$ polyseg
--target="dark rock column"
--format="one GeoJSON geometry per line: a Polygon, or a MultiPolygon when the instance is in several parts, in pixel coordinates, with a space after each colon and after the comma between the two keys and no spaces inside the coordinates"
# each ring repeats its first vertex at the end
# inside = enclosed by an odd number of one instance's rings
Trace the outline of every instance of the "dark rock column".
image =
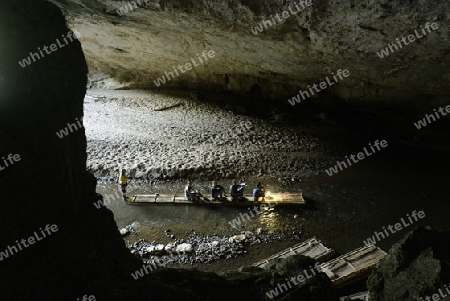
{"type": "Polygon", "coordinates": [[[74,297],[99,291],[101,295],[108,291],[108,287],[131,277],[130,273],[140,267],[140,262],[132,257],[124,244],[110,211],[105,208],[97,210],[93,205],[97,197],[95,191],[96,179],[86,172],[86,139],[81,119],[83,115],[83,101],[86,89],[87,69],[80,43],[71,34],[60,11],[52,4],[43,1],[21,0],[0,3],[0,202],[0,252],[5,252],[0,261],[0,299],[27,300],[69,300],[74,297]],[[55,224],[58,230],[43,238],[40,228],[55,224]],[[68,134],[58,138],[58,133],[69,125],[68,134]],[[41,239],[32,243],[27,240],[36,233],[41,239]]]}
{"type": "MultiPolygon", "coordinates": [[[[78,127],[61,139],[55,134],[70,123],[74,123],[83,116],[83,100],[85,92],[87,68],[79,42],[73,38],[72,42],[66,37],[70,30],[66,27],[64,18],[56,7],[49,3],[38,1],[19,1],[12,4],[2,4],[0,35],[0,71],[2,79],[0,83],[0,129],[2,142],[0,152],[0,157],[13,153],[20,155],[20,161],[0,172],[0,178],[3,188],[1,192],[4,209],[0,217],[4,226],[8,227],[12,221],[19,224],[26,224],[29,231],[55,217],[66,217],[80,210],[87,203],[95,183],[85,171],[86,157],[86,141],[83,127],[78,127]],[[31,64],[23,67],[18,63],[25,59],[31,64]],[[54,52],[49,48],[52,44],[56,47],[54,52]],[[28,57],[33,53],[33,58],[28,57]]],[[[4,231],[0,234],[3,241],[16,238],[19,233],[15,226],[9,233],[4,231]]]]}

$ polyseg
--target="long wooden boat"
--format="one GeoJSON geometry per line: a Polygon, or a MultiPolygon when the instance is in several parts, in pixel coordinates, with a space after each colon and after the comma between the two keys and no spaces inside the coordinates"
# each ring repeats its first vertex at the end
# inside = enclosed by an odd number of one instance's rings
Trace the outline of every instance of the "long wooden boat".
{"type": "Polygon", "coordinates": [[[334,250],[331,249],[323,245],[320,241],[314,237],[277,253],[265,259],[255,263],[251,266],[266,268],[270,263],[279,258],[285,258],[289,256],[300,254],[311,258],[317,260],[315,261],[321,262],[330,258],[334,255],[334,250]]]}
{"type": "Polygon", "coordinates": [[[244,195],[244,199],[237,201],[232,201],[230,197],[224,197],[217,200],[214,200],[210,198],[203,198],[199,201],[190,201],[185,199],[184,195],[171,194],[173,195],[165,194],[145,194],[133,195],[125,200],[126,203],[131,204],[142,204],[165,205],[191,205],[214,206],[251,206],[265,204],[269,206],[278,205],[304,205],[306,202],[301,192],[299,193],[266,193],[266,198],[260,198],[257,202],[253,201],[252,195],[244,195]]]}
{"type": "Polygon", "coordinates": [[[328,276],[336,287],[341,287],[362,279],[368,276],[374,267],[388,254],[373,244],[369,244],[354,250],[339,257],[324,263],[319,266],[319,270],[328,276]]]}

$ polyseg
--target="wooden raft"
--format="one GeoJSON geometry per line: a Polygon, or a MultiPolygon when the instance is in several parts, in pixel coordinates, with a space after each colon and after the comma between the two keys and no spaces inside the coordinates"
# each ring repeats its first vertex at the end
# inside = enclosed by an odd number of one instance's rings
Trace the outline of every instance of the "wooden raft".
{"type": "Polygon", "coordinates": [[[268,264],[279,258],[286,258],[289,256],[300,254],[311,258],[319,262],[326,260],[332,257],[335,252],[331,249],[325,246],[319,241],[314,237],[310,239],[295,245],[271,256],[252,265],[257,267],[266,268],[268,264]]]}
{"type": "Polygon", "coordinates": [[[285,205],[301,205],[306,203],[303,197],[302,193],[270,193],[266,195],[265,199],[260,198],[259,202],[254,202],[252,195],[245,195],[243,200],[232,202],[230,197],[222,198],[215,200],[207,197],[205,200],[197,201],[189,201],[185,199],[184,195],[154,194],[142,195],[134,195],[124,201],[130,204],[150,204],[191,205],[222,206],[220,205],[229,206],[252,206],[256,204],[285,205]]]}
{"type": "Polygon", "coordinates": [[[340,297],[340,301],[347,301],[351,300],[364,301],[368,301],[370,300],[368,291],[364,291],[366,292],[361,292],[357,293],[347,296],[340,297]]]}
{"type": "Polygon", "coordinates": [[[388,254],[373,244],[370,244],[356,249],[337,258],[324,263],[319,266],[320,271],[325,273],[336,287],[341,287],[356,281],[368,276],[372,269],[388,254]]]}

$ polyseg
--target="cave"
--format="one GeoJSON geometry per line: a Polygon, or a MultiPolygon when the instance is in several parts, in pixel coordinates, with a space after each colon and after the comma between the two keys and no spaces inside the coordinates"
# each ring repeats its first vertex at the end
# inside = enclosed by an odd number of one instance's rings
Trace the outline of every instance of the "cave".
{"type": "Polygon", "coordinates": [[[450,293],[450,234],[448,194],[450,103],[450,3],[446,0],[301,0],[227,0],[205,1],[158,0],[18,0],[0,4],[0,196],[3,206],[0,212],[0,300],[341,300],[345,297],[366,290],[370,300],[444,300],[450,293]],[[266,270],[253,264],[314,237],[333,250],[335,258],[371,243],[387,255],[364,276],[342,287],[337,287],[330,272],[307,274],[319,261],[296,255],[277,260],[266,270]],[[229,185],[236,180],[248,195],[262,182],[266,195],[302,195],[305,204],[264,206],[250,200],[256,206],[209,206],[212,180],[219,183],[229,197],[229,185]],[[207,201],[185,203],[184,188],[189,180],[207,201]],[[129,185],[121,191],[118,186],[122,169],[129,185]],[[174,204],[156,204],[157,198],[170,197],[174,204]],[[139,198],[154,198],[154,203],[132,204],[139,198]],[[290,279],[301,272],[306,276],[298,283],[290,279]]]}

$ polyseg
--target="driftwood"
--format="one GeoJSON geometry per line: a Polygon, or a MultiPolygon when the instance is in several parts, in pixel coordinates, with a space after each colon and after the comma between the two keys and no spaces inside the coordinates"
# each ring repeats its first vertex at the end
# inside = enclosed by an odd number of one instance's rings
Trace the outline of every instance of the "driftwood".
{"type": "Polygon", "coordinates": [[[174,105],[173,105],[160,108],[156,109],[153,110],[155,111],[163,111],[178,107],[183,105],[183,103],[178,103],[174,105]]]}

